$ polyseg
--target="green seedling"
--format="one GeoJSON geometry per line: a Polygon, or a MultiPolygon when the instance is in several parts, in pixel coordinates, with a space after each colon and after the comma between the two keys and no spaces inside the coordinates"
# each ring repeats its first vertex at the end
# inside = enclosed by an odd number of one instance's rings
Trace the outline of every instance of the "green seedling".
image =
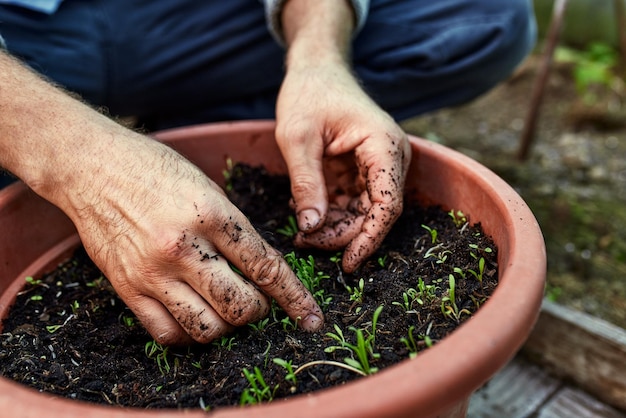
{"type": "Polygon", "coordinates": [[[422,228],[423,228],[429,232],[431,239],[431,244],[435,244],[438,234],[437,230],[426,225],[422,224],[422,228]]]}
{"type": "Polygon", "coordinates": [[[171,369],[168,358],[169,347],[160,344],[153,340],[149,341],[145,344],[144,351],[147,357],[154,360],[157,364],[157,366],[162,375],[169,373],[171,369]]]}
{"type": "Polygon", "coordinates": [[[70,306],[72,311],[72,313],[76,315],[78,310],[80,306],[78,300],[74,300],[71,304],[70,306]]]}
{"type": "Polygon", "coordinates": [[[307,259],[297,257],[293,251],[285,255],[285,259],[296,275],[300,279],[304,285],[311,293],[318,304],[323,309],[329,305],[332,298],[330,297],[326,297],[324,290],[321,286],[321,281],[330,278],[330,276],[322,272],[315,272],[315,262],[313,256],[309,255],[307,259]]]}
{"type": "Polygon", "coordinates": [[[284,331],[288,332],[289,331],[293,331],[297,329],[299,321],[301,320],[301,317],[298,317],[292,321],[289,317],[285,317],[280,321],[281,323],[284,331]]]}
{"type": "Polygon", "coordinates": [[[225,190],[227,191],[231,191],[233,187],[232,184],[232,171],[233,173],[234,164],[231,158],[227,158],[226,161],[226,167],[222,172],[225,182],[225,190]]]}
{"type": "Polygon", "coordinates": [[[253,372],[251,372],[245,368],[242,371],[249,385],[242,393],[240,400],[240,405],[252,405],[264,402],[265,401],[269,402],[273,400],[275,393],[279,386],[278,384],[271,388],[266,382],[260,369],[255,366],[253,372]]]}
{"type": "Polygon", "coordinates": [[[46,326],[46,330],[51,334],[55,333],[57,331],[64,326],[62,325],[64,324],[59,324],[61,325],[50,325],[46,326]]]}
{"type": "Polygon", "coordinates": [[[362,304],[363,300],[364,292],[364,279],[362,278],[361,277],[358,283],[358,286],[353,287],[349,286],[346,286],[346,288],[350,294],[350,301],[352,301],[358,304],[362,304]]]}
{"type": "Polygon", "coordinates": [[[235,341],[236,337],[221,336],[218,340],[214,340],[212,343],[214,346],[226,349],[227,351],[231,351],[234,346],[238,344],[235,341]]]}
{"type": "Polygon", "coordinates": [[[199,400],[199,407],[205,412],[209,412],[211,409],[210,405],[206,405],[205,402],[202,397],[199,400]]]}
{"type": "Polygon", "coordinates": [[[86,283],[87,288],[88,287],[97,288],[101,288],[105,279],[103,278],[105,277],[101,276],[100,277],[91,281],[86,283]]]}
{"type": "Polygon", "coordinates": [[[476,271],[472,269],[468,269],[468,272],[474,276],[482,286],[485,268],[485,259],[481,256],[478,261],[478,271],[476,271]]]}
{"type": "Polygon", "coordinates": [[[41,295],[34,295],[30,297],[30,300],[35,301],[39,301],[43,300],[43,296],[41,295]]]}
{"type": "Polygon", "coordinates": [[[297,234],[299,229],[298,228],[297,224],[296,219],[295,217],[290,215],[287,220],[288,221],[287,225],[281,228],[279,228],[275,231],[290,238],[292,238],[297,234]]]}
{"type": "Polygon", "coordinates": [[[123,324],[128,327],[131,328],[135,325],[135,318],[131,316],[123,315],[121,319],[123,324]]]}
{"type": "Polygon", "coordinates": [[[351,326],[349,329],[355,334],[356,340],[354,344],[347,341],[341,329],[334,323],[335,333],[330,332],[325,335],[340,343],[339,345],[327,347],[324,352],[331,353],[339,349],[346,350],[350,353],[351,357],[344,358],[344,362],[348,365],[362,372],[366,375],[370,375],[377,372],[378,368],[371,366],[370,361],[380,358],[380,354],[375,352],[375,335],[378,318],[383,308],[382,304],[374,311],[371,330],[365,330],[351,326]]]}
{"type": "Polygon", "coordinates": [[[470,256],[475,259],[478,260],[480,256],[480,252],[488,253],[492,253],[494,251],[489,247],[485,247],[485,248],[481,250],[479,246],[476,244],[469,244],[470,252],[470,256]]]}
{"type": "Polygon", "coordinates": [[[445,317],[446,316],[452,318],[458,323],[460,319],[463,314],[471,315],[471,313],[466,309],[459,310],[459,309],[456,303],[455,288],[455,279],[453,274],[449,274],[449,281],[448,296],[443,296],[441,304],[441,310],[445,317]]]}
{"type": "Polygon", "coordinates": [[[392,302],[394,305],[402,307],[406,313],[414,313],[415,304],[422,306],[426,303],[432,303],[437,297],[436,293],[437,287],[436,285],[426,285],[424,281],[421,277],[418,280],[418,284],[417,289],[413,288],[407,289],[402,295],[402,302],[392,302]]]}
{"type": "Polygon", "coordinates": [[[452,218],[453,222],[457,228],[460,228],[467,223],[467,218],[462,211],[458,210],[456,211],[451,209],[449,213],[448,211],[448,215],[452,218]]]}
{"type": "Polygon", "coordinates": [[[250,327],[255,331],[259,332],[263,332],[268,326],[270,319],[268,318],[264,318],[257,321],[259,322],[253,323],[249,323],[248,326],[250,327]]]}
{"type": "Polygon", "coordinates": [[[387,260],[388,256],[386,255],[380,257],[379,258],[378,256],[377,261],[380,267],[385,268],[386,264],[387,264],[387,260]]]}
{"type": "Polygon", "coordinates": [[[32,286],[37,286],[42,284],[42,281],[39,279],[35,279],[31,276],[27,276],[25,279],[26,283],[32,286]]]}
{"type": "Polygon", "coordinates": [[[297,379],[292,361],[293,360],[285,360],[281,358],[273,358],[273,362],[284,369],[286,370],[285,380],[290,383],[292,386],[291,392],[295,392],[297,385],[297,379]]]}
{"type": "Polygon", "coordinates": [[[415,328],[415,326],[411,325],[408,330],[408,335],[409,336],[400,338],[400,341],[405,344],[406,347],[409,352],[409,357],[412,358],[416,357],[418,351],[417,344],[413,336],[413,332],[415,328]]]}
{"type": "Polygon", "coordinates": [[[433,258],[436,264],[443,264],[448,260],[448,255],[452,253],[450,250],[442,249],[444,248],[442,244],[440,244],[430,248],[425,254],[423,258],[433,258]],[[440,249],[441,251],[436,252],[440,249]]]}
{"type": "Polygon", "coordinates": [[[398,302],[396,301],[392,302],[393,305],[402,307],[406,313],[410,313],[415,312],[414,308],[414,304],[416,303],[423,306],[423,301],[419,299],[417,290],[413,288],[410,288],[403,292],[402,297],[402,302],[398,302]]]}

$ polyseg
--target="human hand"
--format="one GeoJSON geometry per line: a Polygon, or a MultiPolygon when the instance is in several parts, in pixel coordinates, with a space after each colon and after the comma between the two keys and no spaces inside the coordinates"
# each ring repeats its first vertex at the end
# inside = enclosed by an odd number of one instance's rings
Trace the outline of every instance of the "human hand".
{"type": "Polygon", "coordinates": [[[205,343],[225,334],[234,327],[257,321],[268,314],[270,307],[268,296],[274,297],[292,319],[300,318],[299,323],[305,329],[314,330],[322,326],[322,314],[312,297],[292,272],[281,255],[259,236],[247,219],[227,198],[221,189],[195,167],[169,148],[150,139],[134,136],[129,141],[118,138],[108,146],[111,153],[102,164],[102,170],[89,178],[89,184],[72,203],[70,213],[88,253],[109,279],[118,293],[156,340],[165,344],[177,344],[195,341],[205,343]],[[245,278],[234,272],[229,265],[229,261],[242,272],[245,278]]]}
{"type": "Polygon", "coordinates": [[[285,77],[278,97],[276,139],[289,169],[294,207],[301,232],[296,237],[296,245],[311,246],[329,250],[345,249],[342,262],[345,272],[352,272],[377,249],[401,213],[403,206],[403,190],[411,156],[411,149],[406,135],[390,116],[368,97],[345,65],[320,60],[317,65],[291,66],[285,77]]]}

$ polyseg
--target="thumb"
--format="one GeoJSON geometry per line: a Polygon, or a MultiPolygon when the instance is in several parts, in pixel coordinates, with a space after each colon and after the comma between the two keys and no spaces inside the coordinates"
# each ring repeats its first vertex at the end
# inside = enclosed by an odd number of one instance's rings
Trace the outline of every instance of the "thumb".
{"type": "Polygon", "coordinates": [[[280,136],[277,131],[277,142],[287,165],[291,184],[291,191],[299,229],[304,232],[310,232],[319,229],[324,223],[328,207],[328,198],[322,160],[324,151],[324,144],[320,135],[310,132],[298,135],[280,136]]]}

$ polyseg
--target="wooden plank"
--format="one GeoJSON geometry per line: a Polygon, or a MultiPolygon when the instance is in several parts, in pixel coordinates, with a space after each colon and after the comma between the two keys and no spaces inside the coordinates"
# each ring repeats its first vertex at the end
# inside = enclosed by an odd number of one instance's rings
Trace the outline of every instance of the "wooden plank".
{"type": "Polygon", "coordinates": [[[626,331],[612,324],[589,315],[545,300],[538,322],[522,350],[532,361],[544,366],[549,371],[559,377],[571,380],[584,390],[601,400],[621,410],[626,410],[626,331]]]}
{"type": "Polygon", "coordinates": [[[559,380],[550,376],[538,366],[517,357],[471,397],[467,418],[527,418],[533,416],[538,409],[562,386],[559,380]]]}
{"type": "Polygon", "coordinates": [[[541,410],[536,418],[570,418],[574,417],[579,418],[626,418],[626,415],[607,405],[601,402],[582,390],[570,387],[565,387],[556,394],[541,410]]]}

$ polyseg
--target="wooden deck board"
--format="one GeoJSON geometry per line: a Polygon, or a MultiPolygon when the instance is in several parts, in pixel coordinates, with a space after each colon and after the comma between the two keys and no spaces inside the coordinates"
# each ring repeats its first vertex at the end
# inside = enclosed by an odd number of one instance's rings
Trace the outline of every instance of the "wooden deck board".
{"type": "Polygon", "coordinates": [[[470,402],[468,413],[468,418],[530,418],[559,390],[562,384],[559,380],[548,375],[539,367],[521,358],[515,358],[482,388],[474,394],[470,402]]]}
{"type": "Polygon", "coordinates": [[[471,398],[467,418],[626,418],[626,414],[604,403],[581,389],[572,386],[549,374],[546,370],[519,355],[514,359],[471,398]]]}
{"type": "Polygon", "coordinates": [[[577,388],[573,388],[568,386],[558,391],[542,409],[538,413],[537,418],[626,418],[626,415],[607,405],[598,400],[589,394],[577,388]]]}

